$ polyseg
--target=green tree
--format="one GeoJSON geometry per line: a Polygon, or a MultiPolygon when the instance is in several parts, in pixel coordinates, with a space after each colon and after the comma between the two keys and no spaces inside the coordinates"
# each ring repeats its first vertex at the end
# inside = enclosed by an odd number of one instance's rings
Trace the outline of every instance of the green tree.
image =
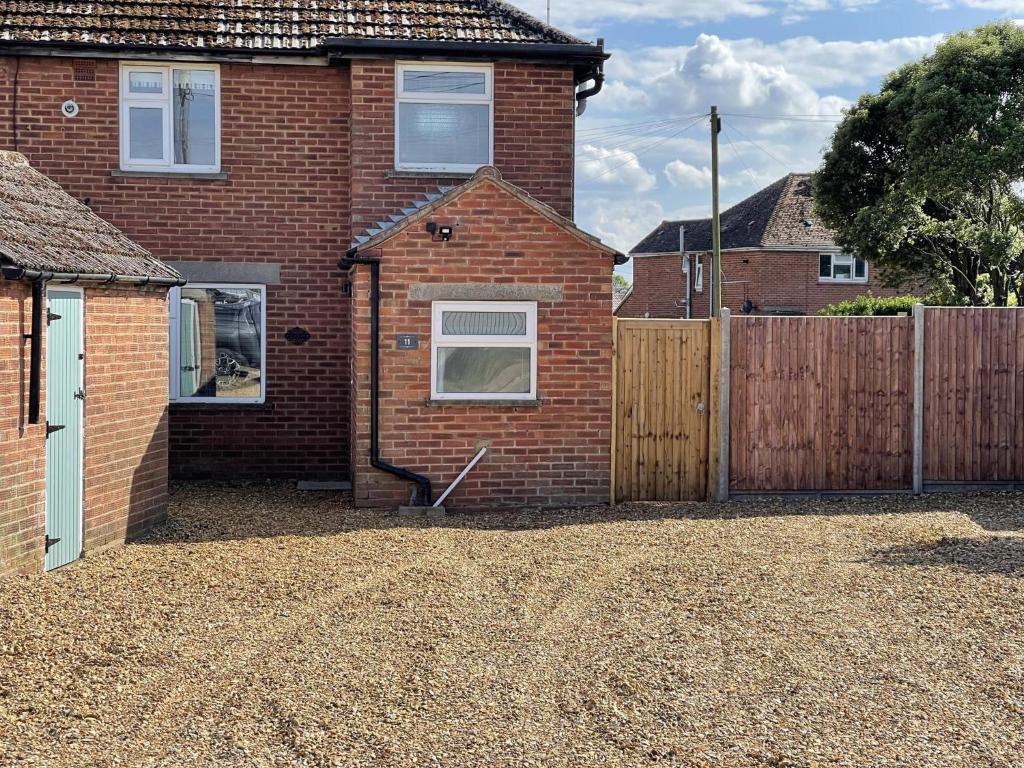
{"type": "Polygon", "coordinates": [[[622,275],[614,272],[612,277],[613,285],[613,290],[618,291],[626,291],[630,286],[629,281],[622,275]]]}
{"type": "Polygon", "coordinates": [[[884,282],[893,286],[924,277],[936,286],[947,286],[958,303],[1005,305],[1024,291],[1024,205],[1020,196],[1024,177],[1024,30],[1011,23],[996,23],[951,36],[932,55],[889,74],[878,93],[864,95],[848,110],[834,134],[815,181],[816,210],[824,222],[837,233],[838,244],[870,260],[884,282]]]}

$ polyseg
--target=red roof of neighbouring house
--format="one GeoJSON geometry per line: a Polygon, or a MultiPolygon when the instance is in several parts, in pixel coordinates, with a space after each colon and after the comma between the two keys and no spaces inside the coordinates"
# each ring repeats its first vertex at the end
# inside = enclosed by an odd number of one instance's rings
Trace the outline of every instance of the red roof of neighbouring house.
{"type": "MultiPolygon", "coordinates": [[[[789,174],[723,212],[720,219],[722,249],[801,247],[830,247],[834,245],[833,234],[817,218],[813,209],[813,192],[810,174],[789,174]]],[[[697,220],[665,221],[631,250],[631,254],[664,253],[677,253],[680,249],[680,227],[685,227],[685,251],[690,252],[712,251],[711,218],[697,220]]]]}

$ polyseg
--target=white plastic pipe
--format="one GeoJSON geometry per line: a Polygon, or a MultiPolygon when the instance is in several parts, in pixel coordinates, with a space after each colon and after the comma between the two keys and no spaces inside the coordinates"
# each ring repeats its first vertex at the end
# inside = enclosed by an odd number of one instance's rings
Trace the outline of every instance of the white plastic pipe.
{"type": "Polygon", "coordinates": [[[487,452],[487,448],[483,447],[475,456],[446,490],[437,500],[432,507],[440,507],[444,501],[456,488],[487,452]]]}

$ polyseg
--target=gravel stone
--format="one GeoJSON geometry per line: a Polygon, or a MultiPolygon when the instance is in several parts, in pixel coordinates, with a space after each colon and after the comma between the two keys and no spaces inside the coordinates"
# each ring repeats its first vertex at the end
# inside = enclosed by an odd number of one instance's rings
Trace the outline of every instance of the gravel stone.
{"type": "Polygon", "coordinates": [[[51,574],[0,580],[0,766],[716,766],[800,768],[831,766],[1024,767],[1024,497],[1018,494],[653,505],[431,519],[355,510],[345,493],[302,493],[284,485],[184,485],[173,490],[170,519],[139,543],[93,556],[51,574]]]}

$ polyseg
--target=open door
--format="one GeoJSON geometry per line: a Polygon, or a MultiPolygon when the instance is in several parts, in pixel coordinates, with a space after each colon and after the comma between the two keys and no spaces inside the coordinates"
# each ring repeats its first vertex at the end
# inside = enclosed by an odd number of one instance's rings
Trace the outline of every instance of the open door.
{"type": "Polygon", "coordinates": [[[82,552],[83,532],[83,439],[84,417],[84,298],[81,289],[55,288],[47,291],[48,308],[46,340],[46,433],[45,526],[46,545],[45,568],[51,570],[67,564],[79,558],[82,552]]]}

